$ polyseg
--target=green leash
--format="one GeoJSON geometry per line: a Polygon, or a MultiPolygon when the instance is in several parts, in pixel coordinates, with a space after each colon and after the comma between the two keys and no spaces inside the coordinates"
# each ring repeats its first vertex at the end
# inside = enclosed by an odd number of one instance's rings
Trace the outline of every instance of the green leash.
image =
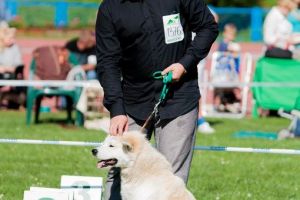
{"type": "Polygon", "coordinates": [[[145,130],[145,129],[151,120],[156,116],[158,112],[158,108],[161,103],[165,100],[169,91],[169,87],[172,82],[172,72],[170,72],[165,75],[161,75],[161,71],[158,71],[154,72],[153,75],[152,75],[154,79],[161,80],[163,81],[163,88],[161,93],[160,96],[158,103],[156,103],[152,112],[145,122],[143,126],[142,127],[142,131],[145,130]]]}
{"type": "Polygon", "coordinates": [[[170,72],[163,76],[161,75],[161,71],[158,71],[153,73],[153,78],[156,79],[162,79],[163,83],[163,87],[160,97],[159,102],[161,102],[165,100],[168,92],[169,90],[169,86],[172,81],[172,72],[170,72]]]}

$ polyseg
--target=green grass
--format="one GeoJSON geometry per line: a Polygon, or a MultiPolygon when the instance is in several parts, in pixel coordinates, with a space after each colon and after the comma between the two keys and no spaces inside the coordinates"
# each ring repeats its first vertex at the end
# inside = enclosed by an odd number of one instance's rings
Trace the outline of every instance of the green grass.
{"type": "MultiPolygon", "coordinates": [[[[219,152],[195,151],[188,187],[195,195],[197,199],[210,200],[291,200],[300,199],[300,156],[219,152]]],[[[60,175],[105,176],[106,172],[96,169],[96,161],[90,154],[91,147],[78,147],[43,145],[0,144],[0,200],[13,200],[22,199],[24,190],[32,186],[59,187],[60,175]]],[[[239,146],[244,147],[279,148],[299,148],[299,140],[272,141],[263,139],[237,139],[232,137],[232,133],[240,130],[277,131],[288,126],[289,120],[277,118],[226,120],[210,119],[217,131],[215,135],[197,135],[197,145],[239,146]]],[[[25,126],[25,113],[11,112],[0,112],[0,138],[16,138],[58,140],[91,141],[101,141],[106,135],[97,131],[91,131],[81,128],[66,128],[54,123],[42,123],[38,125],[25,126]]],[[[64,114],[42,114],[42,120],[49,119],[64,119],[64,114]]]]}

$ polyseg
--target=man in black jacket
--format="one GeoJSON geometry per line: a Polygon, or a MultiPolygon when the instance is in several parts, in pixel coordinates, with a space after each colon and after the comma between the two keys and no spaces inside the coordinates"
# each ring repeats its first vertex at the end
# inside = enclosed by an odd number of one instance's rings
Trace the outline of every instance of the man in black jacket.
{"type": "MultiPolygon", "coordinates": [[[[121,135],[125,131],[140,128],[152,111],[159,99],[162,88],[162,81],[153,79],[152,74],[157,71],[162,71],[163,76],[171,71],[173,82],[166,102],[159,106],[157,116],[147,130],[148,135],[154,130],[158,150],[165,155],[172,165],[174,173],[187,182],[190,165],[192,157],[196,126],[198,101],[200,96],[197,81],[197,65],[199,61],[206,57],[218,34],[218,27],[213,16],[206,5],[202,0],[104,0],[99,9],[96,23],[97,69],[99,80],[104,90],[104,104],[111,114],[110,135],[121,135]],[[195,32],[196,36],[192,42],[191,32],[195,32]]],[[[118,169],[112,169],[109,174],[107,182],[106,199],[119,199],[118,169]]]]}

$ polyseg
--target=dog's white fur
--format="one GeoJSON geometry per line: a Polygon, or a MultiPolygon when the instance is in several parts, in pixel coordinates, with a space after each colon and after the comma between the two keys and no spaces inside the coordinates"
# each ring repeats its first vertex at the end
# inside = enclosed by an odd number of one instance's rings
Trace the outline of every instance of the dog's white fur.
{"type": "Polygon", "coordinates": [[[121,168],[121,195],[123,200],[195,200],[194,196],[187,190],[183,181],[178,177],[173,174],[171,166],[164,156],[159,153],[156,149],[154,149],[142,133],[134,131],[132,132],[127,132],[122,136],[108,136],[100,147],[96,148],[98,152],[96,156],[99,160],[116,159],[119,161],[113,166],[121,168]]]}

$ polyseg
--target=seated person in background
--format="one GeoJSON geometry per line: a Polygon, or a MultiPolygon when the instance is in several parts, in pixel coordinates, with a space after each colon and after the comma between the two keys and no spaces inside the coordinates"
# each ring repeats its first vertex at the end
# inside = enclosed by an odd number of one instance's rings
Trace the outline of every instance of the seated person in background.
{"type": "Polygon", "coordinates": [[[222,36],[223,34],[223,38],[219,45],[218,50],[218,51],[223,52],[229,51],[228,50],[228,45],[233,42],[235,41],[237,33],[237,28],[234,24],[230,23],[229,23],[224,26],[224,30],[222,36]]]}
{"type": "MultiPolygon", "coordinates": [[[[220,55],[217,57],[216,64],[212,78],[212,82],[239,82],[240,62],[240,58],[239,53],[240,55],[241,48],[239,44],[234,42],[236,37],[237,29],[234,24],[226,24],[224,28],[223,36],[223,40],[220,44],[219,49],[220,55]]],[[[240,113],[240,105],[239,103],[241,99],[241,94],[239,88],[217,88],[214,92],[214,105],[218,111],[226,111],[236,113],[240,113]]]]}
{"type": "Polygon", "coordinates": [[[267,57],[286,58],[295,58],[300,59],[300,53],[295,49],[295,45],[300,43],[300,33],[293,33],[293,26],[288,19],[288,15],[297,8],[297,4],[295,0],[278,0],[277,5],[272,8],[267,15],[264,22],[263,31],[264,41],[267,47],[266,55],[267,57]]]}
{"type": "MultiPolygon", "coordinates": [[[[292,25],[292,31],[293,33],[300,34],[300,0],[295,0],[295,1],[297,4],[297,8],[291,12],[288,16],[288,19],[289,21],[292,25]]],[[[295,48],[299,49],[300,48],[300,44],[299,43],[295,45],[295,48]]],[[[299,51],[298,49],[297,51],[299,51]]]]}
{"type": "Polygon", "coordinates": [[[237,33],[237,29],[235,25],[231,23],[224,25],[223,39],[220,43],[218,49],[219,52],[221,52],[221,56],[217,59],[223,59],[227,57],[228,61],[233,60],[234,60],[235,69],[239,74],[239,55],[241,48],[239,44],[235,42],[236,37],[237,33]]]}
{"type": "Polygon", "coordinates": [[[92,31],[87,30],[83,30],[78,38],[73,39],[69,41],[65,44],[65,47],[77,57],[79,63],[86,73],[87,75],[87,79],[96,79],[96,74],[95,70],[96,62],[96,49],[95,44],[96,44],[94,32],[92,31]]]}
{"type": "Polygon", "coordinates": [[[240,56],[239,56],[241,49],[239,44],[233,42],[228,45],[227,50],[228,51],[220,52],[220,53],[217,58],[217,64],[215,68],[215,72],[212,77],[214,82],[237,82],[239,81],[240,63],[240,56]]]}
{"type": "MultiPolygon", "coordinates": [[[[5,22],[1,22],[0,25],[0,79],[23,79],[23,63],[21,54],[20,50],[18,46],[15,42],[15,38],[16,30],[15,28],[10,28],[5,22]]],[[[16,88],[8,86],[0,87],[0,105],[7,107],[12,99],[9,98],[10,94],[20,92],[20,94],[25,91],[19,89],[21,88],[16,88]]],[[[15,100],[17,99],[19,104],[24,105],[25,98],[20,96],[18,100],[18,98],[12,98],[15,100]]]]}
{"type": "MultiPolygon", "coordinates": [[[[66,81],[82,80],[86,75],[82,68],[78,64],[78,59],[68,50],[63,46],[49,45],[47,46],[43,46],[36,48],[33,52],[33,57],[30,68],[29,79],[32,80],[68,80],[66,81]]],[[[71,108],[72,98],[62,95],[57,98],[57,95],[48,95],[49,98],[55,97],[57,107],[59,104],[60,108],[65,108],[69,111],[68,116],[71,120],[71,108]],[[59,98],[60,97],[62,101],[60,105],[59,98]]],[[[74,90],[75,86],[53,87],[46,86],[44,87],[32,87],[32,90],[40,90],[45,92],[45,88],[49,88],[54,90],[58,89],[62,91],[70,90],[74,90]]],[[[41,98],[38,100],[41,101],[41,98]]]]}
{"type": "Polygon", "coordinates": [[[78,64],[76,58],[72,55],[70,53],[65,47],[57,46],[41,46],[43,47],[39,47],[33,51],[33,56],[34,62],[31,64],[35,64],[31,67],[34,72],[34,77],[30,77],[31,79],[40,80],[65,80],[73,66],[78,64]]]}
{"type": "Polygon", "coordinates": [[[9,74],[14,74],[16,69],[16,67],[23,65],[23,63],[21,53],[19,47],[15,42],[15,38],[16,30],[15,28],[11,28],[6,25],[3,23],[1,23],[0,28],[0,77],[4,78],[9,76],[9,74]]]}

